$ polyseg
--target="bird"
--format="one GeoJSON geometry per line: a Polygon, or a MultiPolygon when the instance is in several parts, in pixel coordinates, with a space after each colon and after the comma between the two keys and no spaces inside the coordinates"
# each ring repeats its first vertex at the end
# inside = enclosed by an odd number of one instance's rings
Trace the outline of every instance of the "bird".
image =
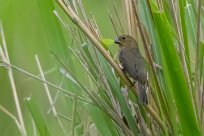
{"type": "Polygon", "coordinates": [[[142,104],[146,105],[148,104],[147,93],[146,94],[147,86],[147,76],[146,61],[140,52],[136,41],[132,36],[128,35],[121,35],[115,39],[114,43],[119,45],[119,51],[118,58],[122,66],[122,71],[127,75],[137,81],[138,88],[138,92],[139,102],[142,104]]]}

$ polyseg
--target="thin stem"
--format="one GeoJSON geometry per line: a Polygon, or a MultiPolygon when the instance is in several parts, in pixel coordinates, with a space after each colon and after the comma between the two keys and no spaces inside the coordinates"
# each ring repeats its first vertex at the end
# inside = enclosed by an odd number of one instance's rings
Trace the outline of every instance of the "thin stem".
{"type": "Polygon", "coordinates": [[[108,9],[109,17],[115,32],[117,36],[119,36],[117,30],[116,25],[111,14],[109,10],[108,9]]]}
{"type": "MultiPolygon", "coordinates": [[[[166,102],[164,98],[163,97],[161,88],[159,84],[159,83],[156,73],[155,66],[154,68],[153,60],[148,49],[148,46],[147,41],[144,35],[141,24],[139,18],[138,13],[133,0],[131,0],[132,2],[133,8],[133,12],[134,10],[135,14],[138,24],[138,26],[141,36],[145,50],[146,55],[148,59],[148,61],[150,65],[153,75],[153,76],[155,83],[157,90],[158,88],[158,93],[160,97],[160,100],[162,104],[165,115],[166,114],[167,119],[169,123],[170,125],[171,123],[169,115],[167,108],[166,102]]],[[[148,107],[147,105],[146,107],[148,107]]],[[[157,122],[159,123],[161,122],[157,122]]],[[[158,124],[160,125],[162,124],[158,124]]]]}
{"type": "Polygon", "coordinates": [[[118,13],[115,2],[113,5],[117,18],[122,31],[123,34],[124,32],[124,30],[122,25],[121,20],[118,13]]]}
{"type": "Polygon", "coordinates": [[[75,95],[73,99],[73,110],[72,117],[71,130],[72,130],[71,135],[74,136],[75,135],[74,132],[75,124],[75,120],[77,112],[77,95],[75,95]]]}
{"type": "MultiPolygon", "coordinates": [[[[101,43],[90,31],[87,27],[79,18],[74,12],[69,5],[65,5],[65,3],[61,0],[57,0],[58,3],[62,8],[74,24],[86,35],[93,44],[101,53],[106,59],[115,70],[121,78],[125,83],[128,86],[132,86],[132,84],[130,80],[127,77],[122,71],[120,68],[115,62],[109,54],[103,47],[101,43]]],[[[151,109],[151,111],[149,107],[151,106],[146,106],[147,110],[150,114],[155,120],[156,121],[160,121],[156,118],[160,116],[155,116],[156,114],[156,112],[154,112],[155,114],[152,114],[153,112],[151,112],[152,108],[151,109]]],[[[132,87],[130,88],[133,93],[133,94],[137,95],[136,92],[135,87],[132,87]]],[[[164,124],[161,122],[156,122],[160,125],[162,125],[161,128],[164,128],[164,124]]]]}
{"type": "Polygon", "coordinates": [[[57,112],[58,117],[60,117],[65,120],[69,122],[73,121],[72,120],[72,119],[62,114],[58,113],[57,112]]]}
{"type": "MultiPolygon", "coordinates": [[[[53,104],[52,106],[53,102],[49,89],[47,84],[45,83],[43,83],[45,90],[46,93],[48,97],[49,102],[52,108],[51,107],[53,114],[62,130],[64,135],[66,136],[66,132],[63,126],[61,121],[60,121],[58,117],[57,119],[57,112],[54,105],[53,104]]],[[[45,77],[40,63],[39,59],[37,55],[35,55],[35,59],[38,67],[39,73],[40,71],[41,79],[44,80],[45,80],[45,77]]]]}
{"type": "MultiPolygon", "coordinates": [[[[14,99],[17,112],[18,116],[18,119],[20,123],[22,130],[22,134],[23,136],[27,136],[26,129],[25,127],[22,113],[19,101],[16,88],[14,79],[13,75],[12,70],[11,68],[7,68],[7,71],[10,83],[11,86],[14,99]]],[[[3,27],[0,21],[0,26],[1,36],[3,43],[3,47],[4,51],[3,51],[0,45],[0,54],[1,54],[0,56],[2,57],[1,59],[9,64],[10,64],[10,62],[7,49],[6,44],[5,38],[4,36],[3,27]]]]}
{"type": "Polygon", "coordinates": [[[0,105],[0,110],[2,111],[7,115],[13,119],[17,126],[17,127],[21,133],[23,133],[22,130],[21,126],[17,118],[6,109],[4,107],[0,105]]]}
{"type": "MultiPolygon", "coordinates": [[[[43,80],[37,76],[34,75],[22,69],[11,64],[6,63],[4,62],[6,66],[7,67],[11,67],[11,68],[16,70],[32,78],[47,84],[50,86],[51,86],[59,90],[65,94],[63,95],[65,95],[70,98],[73,98],[74,96],[74,94],[70,93],[70,90],[67,90],[60,87],[52,83],[45,80],[43,80]]],[[[79,100],[86,103],[91,103],[91,101],[86,99],[82,97],[78,97],[79,100]]]]}
{"type": "Polygon", "coordinates": [[[131,82],[130,81],[121,70],[119,67],[114,61],[108,53],[103,47],[100,42],[100,41],[97,40],[97,39],[90,31],[87,27],[78,17],[73,11],[69,5],[66,6],[62,0],[58,0],[59,5],[60,5],[65,12],[75,25],[77,25],[84,33],[90,40],[95,46],[102,54],[108,61],[111,65],[121,77],[128,86],[131,86],[131,82]]]}

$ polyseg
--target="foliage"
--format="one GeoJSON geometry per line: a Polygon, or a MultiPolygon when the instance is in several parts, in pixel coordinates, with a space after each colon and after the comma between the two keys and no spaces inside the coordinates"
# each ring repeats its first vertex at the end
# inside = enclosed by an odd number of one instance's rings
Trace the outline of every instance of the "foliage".
{"type": "MultiPolygon", "coordinates": [[[[42,1],[38,0],[39,8],[42,14],[42,19],[47,24],[48,19],[53,22],[48,25],[55,28],[46,29],[48,36],[48,41],[51,43],[55,42],[55,45],[50,46],[50,52],[56,61],[59,73],[62,80],[61,85],[58,86],[45,80],[42,71],[40,78],[25,71],[11,64],[3,59],[7,54],[4,49],[1,53],[2,66],[6,67],[10,67],[42,82],[47,90],[47,85],[58,89],[57,95],[53,98],[47,93],[51,110],[56,121],[56,125],[61,129],[63,135],[125,135],[129,136],[136,135],[171,135],[198,136],[203,134],[203,98],[204,94],[203,89],[203,79],[204,75],[203,64],[204,39],[203,35],[204,19],[202,8],[204,3],[200,0],[191,1],[182,0],[178,1],[168,0],[147,1],[127,0],[122,0],[123,9],[124,16],[118,13],[121,8],[113,4],[113,12],[109,12],[110,21],[117,36],[123,34],[127,34],[131,35],[137,40],[139,47],[142,51],[149,65],[149,86],[148,91],[149,105],[142,105],[138,102],[136,90],[135,86],[131,87],[132,81],[121,71],[116,58],[117,52],[111,49],[114,44],[112,39],[105,38],[101,35],[97,21],[93,15],[89,17],[86,13],[81,0],[77,1],[70,1],[58,0],[57,3],[61,8],[57,7],[53,14],[56,16],[57,21],[49,14],[45,13],[42,1]],[[66,110],[71,110],[71,114],[66,116],[55,110],[59,107],[55,104],[59,99],[59,92],[63,96],[67,105],[66,110]],[[68,33],[72,40],[72,45],[68,46],[68,54],[63,52],[67,49],[64,45],[66,40],[63,38],[65,29],[68,33]],[[68,131],[66,130],[63,121],[67,121],[71,124],[68,131]],[[53,31],[58,37],[56,41],[49,36],[53,31]],[[155,68],[155,63],[161,67],[160,69],[155,68]],[[72,22],[66,20],[67,16],[72,22]],[[62,32],[59,23],[62,25],[62,32]],[[62,48],[57,48],[62,44],[62,48]]],[[[48,125],[31,97],[30,99],[26,99],[26,104],[33,120],[40,135],[52,135],[48,125]]],[[[50,10],[54,10],[54,5],[50,5],[50,10]]]]}

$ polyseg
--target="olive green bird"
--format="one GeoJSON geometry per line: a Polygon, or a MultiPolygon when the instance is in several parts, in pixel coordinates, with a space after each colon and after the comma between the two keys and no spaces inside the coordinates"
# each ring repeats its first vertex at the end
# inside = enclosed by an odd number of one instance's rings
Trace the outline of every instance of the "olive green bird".
{"type": "Polygon", "coordinates": [[[122,68],[123,72],[135,80],[138,84],[138,90],[139,100],[141,104],[143,104],[147,105],[148,103],[146,91],[147,87],[147,77],[146,62],[140,52],[136,41],[132,36],[126,35],[122,35],[117,38],[116,38],[114,42],[119,45],[119,60],[122,66],[122,68]]]}

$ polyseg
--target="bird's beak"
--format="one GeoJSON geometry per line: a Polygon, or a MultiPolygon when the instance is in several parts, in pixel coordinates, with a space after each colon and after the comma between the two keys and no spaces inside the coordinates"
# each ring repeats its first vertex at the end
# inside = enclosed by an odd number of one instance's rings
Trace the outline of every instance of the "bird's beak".
{"type": "Polygon", "coordinates": [[[121,42],[117,37],[114,42],[116,44],[120,44],[121,42]]]}

